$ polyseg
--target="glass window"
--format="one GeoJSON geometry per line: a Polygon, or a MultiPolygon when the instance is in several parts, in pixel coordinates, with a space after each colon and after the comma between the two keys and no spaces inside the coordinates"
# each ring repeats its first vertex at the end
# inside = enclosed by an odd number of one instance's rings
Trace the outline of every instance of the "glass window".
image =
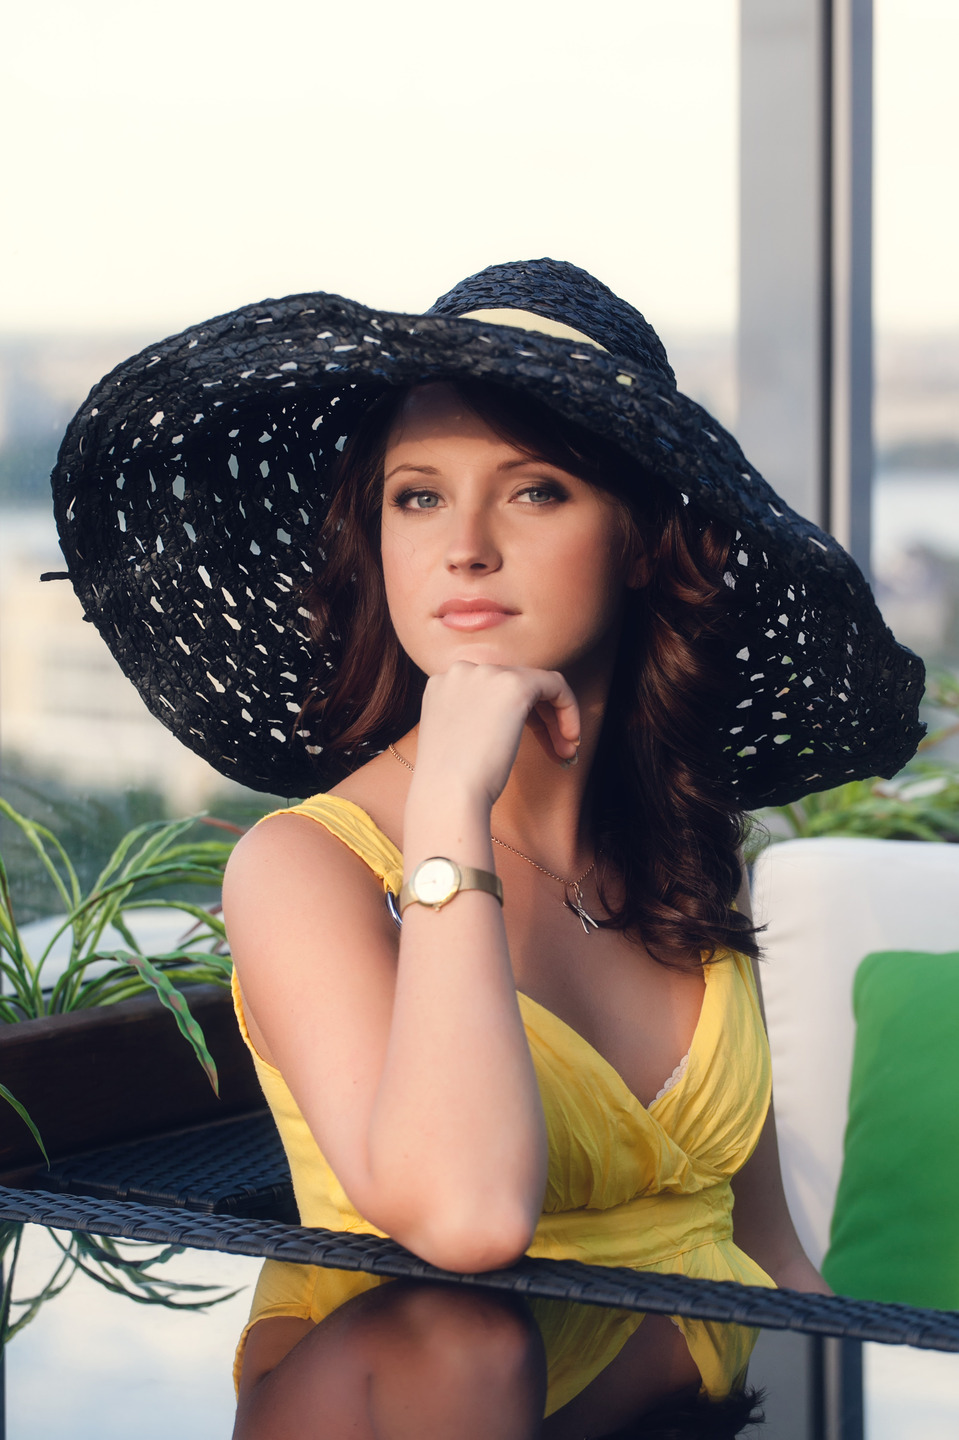
{"type": "Polygon", "coordinates": [[[959,42],[959,13],[949,0],[875,0],[875,208],[876,424],[877,458],[873,514],[874,570],[881,607],[898,638],[921,654],[932,670],[945,669],[959,674],[959,291],[954,262],[959,244],[959,197],[952,181],[959,130],[959,95],[954,78],[959,42]]]}

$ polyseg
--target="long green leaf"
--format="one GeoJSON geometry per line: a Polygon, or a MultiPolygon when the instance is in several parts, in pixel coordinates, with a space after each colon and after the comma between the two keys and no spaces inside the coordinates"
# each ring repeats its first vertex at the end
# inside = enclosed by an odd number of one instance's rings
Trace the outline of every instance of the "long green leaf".
{"type": "Polygon", "coordinates": [[[0,1023],[19,1023],[26,1019],[33,1019],[37,1017],[24,1011],[22,1008],[18,1010],[13,1007],[4,999],[0,997],[0,1023]]]}
{"type": "Polygon", "coordinates": [[[52,937],[44,953],[44,959],[48,955],[59,937],[72,929],[74,939],[69,960],[55,987],[50,1009],[57,1011],[71,1008],[76,998],[77,966],[88,961],[91,953],[102,938],[105,930],[119,920],[122,935],[122,914],[137,909],[150,908],[177,909],[194,919],[201,919],[209,928],[216,942],[225,940],[225,929],[221,921],[202,908],[184,900],[157,899],[130,901],[130,893],[139,879],[150,879],[156,885],[187,879],[192,883],[222,883],[222,869],[205,869],[201,873],[185,876],[180,866],[164,866],[155,869],[152,875],[139,873],[130,878],[113,881],[103,892],[90,894],[62,921],[52,937]]]}
{"type": "Polygon", "coordinates": [[[42,998],[38,993],[36,981],[31,968],[25,965],[17,965],[15,959],[8,960],[0,958],[0,972],[9,982],[13,993],[5,998],[15,999],[27,1015],[31,1018],[43,1013],[42,998]]]}
{"type": "MultiPolygon", "coordinates": [[[[13,1253],[8,1274],[5,1278],[2,1297],[0,1301],[0,1346],[5,1346],[9,1333],[9,1317],[11,1305],[13,1285],[13,1278],[22,1241],[22,1225],[17,1225],[15,1229],[13,1253]]],[[[8,1231],[5,1235],[4,1248],[5,1255],[9,1244],[8,1231]]]]}
{"type": "Polygon", "coordinates": [[[225,954],[226,932],[221,918],[196,902],[170,897],[170,886],[219,886],[234,840],[191,838],[188,832],[198,824],[210,824],[238,835],[239,829],[201,816],[147,822],[131,829],[114,848],[92,891],[84,896],[75,870],[63,846],[49,830],[22,815],[0,797],[0,810],[21,832],[48,874],[67,913],[53,928],[53,934],[36,963],[26,950],[13,914],[9,880],[0,855],[0,971],[7,993],[0,996],[0,1024],[102,1003],[109,1004],[153,988],[172,1011],[216,1089],[215,1071],[198,1026],[191,1036],[189,1008],[181,1011],[176,985],[191,982],[229,983],[233,965],[225,954]],[[132,924],[134,912],[154,908],[182,911],[185,929],[177,948],[166,957],[153,957],[154,972],[148,974],[132,924]],[[64,936],[69,936],[69,957],[49,992],[43,990],[42,968],[64,936]],[[106,975],[88,978],[89,967],[106,960],[111,966],[106,975]],[[128,949],[120,951],[110,945],[116,935],[128,949]]]}
{"type": "MultiPolygon", "coordinates": [[[[154,990],[163,1004],[173,1013],[178,1028],[191,1045],[215,1092],[218,1096],[218,1077],[215,1063],[207,1048],[202,1028],[194,1018],[182,993],[175,988],[166,975],[150,958],[128,951],[113,951],[109,957],[118,962],[125,962],[135,969],[154,990]]],[[[161,961],[170,957],[158,955],[157,960],[161,961]]]]}
{"type": "Polygon", "coordinates": [[[32,970],[33,964],[23,943],[13,912],[13,905],[8,874],[1,854],[0,856],[0,947],[7,951],[19,966],[25,965],[32,970]]]}
{"type": "Polygon", "coordinates": [[[143,888],[160,888],[178,880],[199,884],[222,883],[222,868],[209,867],[186,874],[180,865],[158,865],[149,871],[136,872],[126,877],[112,881],[101,889],[93,891],[79,902],[69,913],[70,922],[92,910],[121,893],[129,893],[137,884],[150,883],[143,888]]]}
{"type": "MultiPolygon", "coordinates": [[[[15,1322],[6,1324],[4,1328],[4,1339],[7,1343],[32,1321],[43,1305],[63,1292],[70,1283],[77,1271],[71,1257],[62,1258],[58,1263],[55,1270],[38,1293],[32,1296],[18,1297],[14,1303],[21,1312],[15,1322]]],[[[10,1278],[7,1282],[7,1292],[12,1291],[12,1265],[10,1278]]],[[[54,1232],[47,1231],[52,1237],[54,1232]]]]}
{"type": "MultiPolygon", "coordinates": [[[[116,950],[105,948],[92,950],[70,962],[51,990],[47,1006],[48,1013],[60,1013],[65,1010],[85,1007],[97,1002],[92,998],[95,992],[103,990],[105,981],[131,973],[125,965],[88,981],[84,974],[90,966],[112,959],[116,950]]],[[[188,931],[179,945],[167,955],[175,958],[178,965],[190,967],[190,977],[199,981],[211,978],[229,983],[232,972],[232,962],[229,956],[205,947],[206,942],[221,943],[217,930],[208,935],[188,931]]],[[[130,935],[131,951],[138,954],[142,951],[130,935]]],[[[169,908],[180,909],[180,905],[171,902],[169,908]]],[[[193,906],[187,912],[193,915],[193,906]]]]}
{"type": "Polygon", "coordinates": [[[99,1265],[90,1265],[77,1256],[75,1262],[77,1269],[108,1291],[124,1296],[135,1303],[158,1306],[169,1309],[201,1311],[234,1297],[240,1293],[240,1289],[209,1296],[204,1299],[175,1299],[174,1295],[210,1291],[217,1287],[148,1277],[141,1274],[134,1276],[121,1269],[121,1274],[115,1277],[111,1276],[108,1269],[99,1265]],[[125,1277],[129,1283],[122,1283],[125,1277]]]}
{"type": "MultiPolygon", "coordinates": [[[[153,989],[138,973],[124,963],[116,966],[102,975],[84,983],[73,1008],[89,1008],[101,1005],[111,1005],[153,989]]],[[[215,983],[228,988],[232,975],[232,962],[229,957],[212,956],[207,952],[184,952],[175,952],[165,959],[162,969],[173,984],[215,983]]],[[[95,959],[111,958],[100,954],[95,959]]]]}
{"type": "Polygon", "coordinates": [[[144,1253],[147,1248],[153,1249],[153,1242],[125,1242],[137,1247],[139,1258],[133,1258],[122,1253],[116,1240],[108,1236],[96,1236],[83,1232],[72,1232],[71,1242],[79,1253],[83,1254],[94,1263],[115,1264],[130,1272],[141,1272],[151,1266],[160,1266],[185,1253],[187,1247],[180,1245],[164,1245],[154,1254],[144,1253]]]}
{"type": "Polygon", "coordinates": [[[37,1143],[49,1169],[50,1161],[40,1134],[33,1120],[25,1108],[10,1091],[7,1087],[0,1083],[0,1096],[10,1104],[27,1126],[37,1143]]]}
{"type": "Polygon", "coordinates": [[[138,855],[147,844],[151,834],[168,829],[171,824],[186,829],[194,822],[191,818],[174,822],[159,820],[145,822],[126,833],[117,844],[94,883],[93,890],[99,890],[111,882],[114,876],[121,875],[131,853],[139,845],[138,855]]]}
{"type": "Polygon", "coordinates": [[[77,1273],[83,1273],[96,1284],[139,1303],[158,1305],[165,1308],[203,1310],[234,1297],[239,1291],[223,1291],[222,1287],[174,1280],[152,1274],[152,1268],[161,1265],[173,1255],[182,1253],[183,1247],[166,1247],[157,1254],[135,1259],[125,1256],[109,1240],[98,1246],[79,1232],[71,1232],[65,1241],[56,1231],[48,1229],[48,1235],[61,1254],[54,1270],[38,1293],[16,1299],[12,1304],[20,1313],[14,1323],[9,1322],[13,1279],[20,1248],[23,1226],[14,1226],[0,1244],[0,1255],[14,1242],[14,1252],[4,1288],[3,1304],[0,1312],[0,1345],[14,1336],[33,1320],[43,1305],[63,1292],[77,1273]],[[181,1296],[201,1295],[200,1299],[177,1299],[181,1296]]]}
{"type": "MultiPolygon", "coordinates": [[[[178,899],[153,898],[141,901],[134,901],[124,906],[124,913],[128,914],[135,911],[160,909],[180,911],[202,925],[206,925],[217,939],[225,938],[225,926],[219,915],[202,906],[178,899]]],[[[190,926],[190,932],[196,929],[196,926],[190,926]]]]}
{"type": "Polygon", "coordinates": [[[176,849],[194,850],[194,846],[176,847],[174,843],[196,823],[196,817],[188,817],[181,820],[166,822],[157,827],[154,834],[146,836],[138,850],[129,855],[117,873],[120,879],[131,880],[135,871],[146,875],[156,872],[159,867],[166,867],[177,864],[176,849]]]}
{"type": "Polygon", "coordinates": [[[34,850],[57,889],[63,904],[68,908],[78,902],[81,894],[78,876],[63,846],[53,833],[46,828],[20,814],[0,796],[0,812],[18,828],[34,850]],[[69,884],[69,891],[47,851],[46,844],[52,846],[66,871],[69,884]]]}
{"type": "Polygon", "coordinates": [[[175,842],[196,823],[196,816],[178,820],[146,822],[123,837],[102,870],[86,902],[75,915],[76,954],[86,945],[95,946],[125,901],[138,885],[142,892],[176,881],[191,883],[221,883],[223,863],[220,853],[214,861],[212,853],[222,851],[222,842],[177,846],[175,842]],[[202,857],[207,862],[202,867],[195,862],[202,857]]]}
{"type": "Polygon", "coordinates": [[[143,953],[141,947],[126,922],[125,917],[131,907],[125,907],[123,911],[113,916],[112,926],[130,948],[138,953],[143,953]]]}

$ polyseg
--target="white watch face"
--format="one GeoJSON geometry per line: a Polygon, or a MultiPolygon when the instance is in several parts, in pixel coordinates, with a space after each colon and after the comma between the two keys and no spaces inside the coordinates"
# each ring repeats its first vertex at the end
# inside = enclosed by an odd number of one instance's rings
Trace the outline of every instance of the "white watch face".
{"type": "Polygon", "coordinates": [[[418,900],[425,905],[435,905],[442,904],[456,894],[460,883],[460,874],[457,866],[447,858],[435,857],[424,861],[417,867],[413,879],[413,889],[418,900]]]}

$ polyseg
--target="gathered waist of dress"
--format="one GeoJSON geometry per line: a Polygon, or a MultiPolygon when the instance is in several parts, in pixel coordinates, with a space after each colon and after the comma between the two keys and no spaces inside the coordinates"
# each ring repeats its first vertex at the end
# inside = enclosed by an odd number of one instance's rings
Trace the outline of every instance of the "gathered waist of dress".
{"type": "MultiPolygon", "coordinates": [[[[687,1274],[765,1286],[771,1283],[761,1268],[739,1251],[733,1240],[733,1194],[728,1179],[694,1193],[667,1192],[639,1196],[616,1207],[584,1208],[542,1213],[528,1255],[533,1258],[580,1261],[589,1264],[687,1274]]],[[[356,1234],[384,1235],[353,1208],[330,1172],[330,1186],[297,1194],[303,1225],[356,1234]]]]}
{"type": "Polygon", "coordinates": [[[692,1193],[664,1191],[640,1196],[618,1206],[592,1209],[588,1208],[543,1213],[528,1255],[538,1258],[576,1259],[593,1264],[645,1268],[670,1263],[675,1257],[708,1245],[732,1240],[732,1191],[726,1178],[712,1187],[692,1193]]]}

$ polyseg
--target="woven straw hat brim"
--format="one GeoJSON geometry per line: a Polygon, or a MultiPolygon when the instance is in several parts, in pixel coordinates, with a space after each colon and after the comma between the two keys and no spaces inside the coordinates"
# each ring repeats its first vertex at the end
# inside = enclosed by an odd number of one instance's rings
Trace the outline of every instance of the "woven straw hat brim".
{"type": "Polygon", "coordinates": [[[264,301],[193,327],[127,360],[96,386],[67,431],[53,475],[55,512],[68,571],[83,606],[152,712],[187,745],[225,775],[255,789],[291,796],[311,793],[331,782],[320,733],[292,732],[311,674],[326,661],[311,645],[301,592],[315,562],[315,537],[329,500],[329,470],[359,414],[383,389],[442,377],[486,379],[529,394],[608,440],[705,511],[735,524],[738,533],[728,577],[742,616],[742,641],[729,656],[729,705],[717,718],[717,770],[730,803],[742,808],[787,801],[851,778],[894,774],[913,753],[923,730],[916,717],[924,677],[921,662],[893,639],[859,570],[835,540],[790,510],[748,463],[734,440],[706,411],[676,389],[669,371],[568,339],[446,315],[411,316],[374,311],[340,297],[317,293],[264,301]]]}

